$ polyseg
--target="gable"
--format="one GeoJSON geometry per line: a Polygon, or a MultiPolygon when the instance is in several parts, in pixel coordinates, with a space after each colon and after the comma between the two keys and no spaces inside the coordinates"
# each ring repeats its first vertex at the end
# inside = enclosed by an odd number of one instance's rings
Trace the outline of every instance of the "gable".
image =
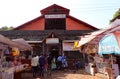
{"type": "Polygon", "coordinates": [[[44,20],[43,16],[41,16],[39,17],[34,19],[19,26],[14,29],[15,30],[44,30],[44,20]]]}
{"type": "Polygon", "coordinates": [[[62,30],[99,30],[95,27],[94,27],[91,25],[87,23],[77,19],[78,18],[75,18],[69,15],[69,9],[65,8],[55,4],[52,5],[42,10],[41,11],[42,15],[41,16],[34,19],[21,25],[14,29],[15,30],[55,30],[53,29],[62,30]],[[63,17],[64,14],[64,19],[63,17]]]}
{"type": "Polygon", "coordinates": [[[47,14],[69,14],[69,9],[63,7],[55,4],[52,5],[42,10],[41,9],[41,13],[42,15],[47,14]]]}
{"type": "Polygon", "coordinates": [[[89,24],[75,18],[69,15],[68,15],[66,19],[66,30],[98,30],[98,29],[89,24]]]}
{"type": "MultiPolygon", "coordinates": [[[[66,19],[66,30],[98,30],[98,29],[86,23],[71,16],[67,16],[66,19]]],[[[14,29],[15,30],[45,30],[45,21],[44,17],[39,17],[37,18],[32,20],[22,25],[21,25],[14,29]]]]}
{"type": "Polygon", "coordinates": [[[52,32],[50,33],[44,38],[43,42],[47,41],[46,42],[49,40],[53,40],[53,38],[55,42],[55,40],[62,41],[56,33],[52,32]]]}

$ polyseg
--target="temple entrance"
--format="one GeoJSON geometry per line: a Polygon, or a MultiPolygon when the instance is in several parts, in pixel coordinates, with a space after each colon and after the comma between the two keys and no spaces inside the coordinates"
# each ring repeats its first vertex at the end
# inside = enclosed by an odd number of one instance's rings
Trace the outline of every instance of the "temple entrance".
{"type": "Polygon", "coordinates": [[[57,58],[59,55],[59,48],[56,46],[51,46],[50,51],[50,53],[53,57],[57,58]]]}
{"type": "Polygon", "coordinates": [[[54,57],[56,57],[56,59],[59,55],[60,53],[62,56],[62,40],[60,39],[59,38],[54,32],[51,32],[45,39],[43,42],[43,52],[44,52],[49,55],[50,54],[54,57]]]}

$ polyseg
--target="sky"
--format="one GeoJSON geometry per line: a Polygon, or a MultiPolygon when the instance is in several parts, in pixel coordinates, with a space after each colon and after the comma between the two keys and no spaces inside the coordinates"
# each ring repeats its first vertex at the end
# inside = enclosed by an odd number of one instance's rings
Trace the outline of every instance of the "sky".
{"type": "Polygon", "coordinates": [[[109,22],[112,18],[114,13],[120,8],[120,0],[0,0],[0,27],[8,26],[9,27],[11,26],[16,27],[25,23],[40,16],[41,15],[40,10],[41,10],[51,5],[56,4],[66,8],[70,9],[70,15],[89,24],[94,26],[95,27],[100,28],[104,28],[109,27],[109,22]]]}

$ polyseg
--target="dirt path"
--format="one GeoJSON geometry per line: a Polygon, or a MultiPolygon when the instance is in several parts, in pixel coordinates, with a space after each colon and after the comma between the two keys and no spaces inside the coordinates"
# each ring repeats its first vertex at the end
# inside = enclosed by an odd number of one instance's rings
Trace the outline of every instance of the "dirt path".
{"type": "Polygon", "coordinates": [[[51,76],[49,75],[44,74],[46,75],[42,78],[40,78],[38,75],[38,78],[32,78],[32,74],[28,74],[26,75],[30,77],[29,78],[27,77],[22,79],[107,79],[103,74],[97,74],[94,76],[91,75],[87,73],[83,70],[80,70],[75,73],[71,70],[70,70],[66,72],[62,71],[53,71],[51,76]]]}
{"type": "Polygon", "coordinates": [[[95,76],[92,76],[84,71],[85,70],[80,70],[75,73],[72,72],[74,71],[62,72],[64,71],[59,71],[55,73],[54,71],[54,74],[52,75],[52,79],[107,79],[105,78],[104,77],[104,76],[100,74],[96,74],[95,76]]]}

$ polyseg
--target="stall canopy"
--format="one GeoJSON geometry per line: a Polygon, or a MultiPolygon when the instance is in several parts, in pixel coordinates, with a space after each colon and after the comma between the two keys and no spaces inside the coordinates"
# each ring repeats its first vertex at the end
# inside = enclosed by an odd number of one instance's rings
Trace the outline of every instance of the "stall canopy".
{"type": "Polygon", "coordinates": [[[98,53],[99,55],[106,54],[120,54],[120,49],[119,44],[120,40],[118,39],[117,41],[118,35],[120,38],[120,33],[113,32],[115,33],[111,33],[106,35],[100,40],[99,44],[99,48],[98,53]]]}
{"type": "Polygon", "coordinates": [[[19,49],[20,51],[24,51],[27,50],[24,45],[18,43],[13,41],[6,37],[0,34],[0,42],[7,45],[11,47],[15,47],[19,49]]]}
{"type": "Polygon", "coordinates": [[[105,35],[116,31],[120,31],[120,19],[115,19],[117,20],[113,22],[108,26],[110,27],[105,28],[105,30],[97,36],[91,41],[89,42],[93,43],[98,44],[102,37],[105,36],[105,35]]]}
{"type": "Polygon", "coordinates": [[[115,26],[111,26],[105,29],[100,30],[93,32],[92,31],[89,35],[81,36],[78,46],[75,47],[79,47],[87,43],[92,44],[99,44],[99,42],[102,38],[103,37],[107,34],[117,31],[120,31],[120,25],[118,24],[115,26]]]}
{"type": "Polygon", "coordinates": [[[25,50],[32,50],[33,49],[31,45],[26,42],[23,38],[18,38],[20,39],[13,39],[12,41],[16,42],[24,46],[25,50]]]}
{"type": "Polygon", "coordinates": [[[77,46],[75,47],[77,48],[89,42],[96,37],[98,36],[96,35],[98,35],[104,31],[105,30],[100,30],[98,31],[93,32],[89,35],[81,36],[80,39],[80,41],[79,41],[77,46]]]}

